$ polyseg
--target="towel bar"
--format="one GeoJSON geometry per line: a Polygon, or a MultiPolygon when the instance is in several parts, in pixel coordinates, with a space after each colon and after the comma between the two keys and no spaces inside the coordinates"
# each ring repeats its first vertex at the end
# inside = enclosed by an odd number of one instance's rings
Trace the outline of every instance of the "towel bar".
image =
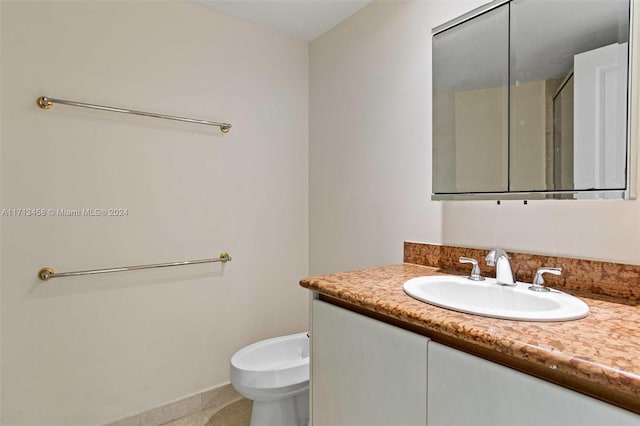
{"type": "Polygon", "coordinates": [[[52,268],[46,267],[41,269],[38,273],[38,278],[44,282],[53,278],[58,278],[74,276],[89,275],[107,273],[128,271],[146,269],[166,267],[190,265],[195,264],[219,262],[225,263],[232,260],[229,254],[223,251],[218,258],[205,259],[199,260],[183,261],[155,264],[122,267],[79,271],[56,273],[52,268]]]}

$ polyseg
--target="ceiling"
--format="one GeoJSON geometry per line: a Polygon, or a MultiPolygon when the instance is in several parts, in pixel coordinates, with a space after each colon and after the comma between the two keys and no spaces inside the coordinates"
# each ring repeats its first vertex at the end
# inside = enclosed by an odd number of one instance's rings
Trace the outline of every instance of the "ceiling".
{"type": "Polygon", "coordinates": [[[250,21],[307,41],[313,40],[372,1],[373,0],[192,0],[195,2],[214,9],[226,15],[250,21]]]}

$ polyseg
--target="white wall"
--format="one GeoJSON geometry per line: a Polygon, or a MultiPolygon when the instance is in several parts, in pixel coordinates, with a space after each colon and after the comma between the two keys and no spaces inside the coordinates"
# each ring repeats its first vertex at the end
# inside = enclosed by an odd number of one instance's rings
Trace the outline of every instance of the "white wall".
{"type": "Polygon", "coordinates": [[[127,217],[1,217],[2,351],[2,425],[96,424],[118,419],[227,382],[229,357],[242,346],[263,338],[307,329],[307,292],[298,286],[298,280],[308,274],[308,71],[307,44],[186,2],[2,2],[1,154],[2,208],[127,208],[127,217]],[[34,102],[41,95],[233,123],[232,131],[224,136],[217,128],[62,106],[43,112],[34,102]],[[234,259],[225,266],[214,264],[53,280],[43,284],[35,274],[44,265],[63,271],[215,257],[227,250],[234,259]]]}
{"type": "Polygon", "coordinates": [[[442,203],[430,202],[431,186],[431,28],[483,3],[483,1],[444,1],[379,1],[369,5],[310,44],[310,128],[309,132],[310,244],[310,273],[315,274],[398,262],[402,261],[402,242],[406,240],[442,242],[442,203]]]}
{"type": "Polygon", "coordinates": [[[511,250],[633,263],[640,263],[640,201],[530,201],[526,206],[520,201],[504,201],[498,206],[495,201],[429,202],[431,188],[431,28],[481,5],[486,1],[378,1],[368,6],[310,44],[310,273],[315,274],[397,262],[402,260],[402,240],[408,240],[476,247],[499,246],[511,250]]]}

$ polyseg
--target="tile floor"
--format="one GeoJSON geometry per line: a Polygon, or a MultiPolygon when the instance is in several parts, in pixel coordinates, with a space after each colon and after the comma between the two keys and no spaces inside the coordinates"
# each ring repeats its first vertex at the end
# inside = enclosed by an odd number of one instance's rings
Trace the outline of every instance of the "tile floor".
{"type": "Polygon", "coordinates": [[[218,407],[212,407],[164,424],[163,426],[248,426],[251,414],[251,401],[243,398],[222,408],[218,407]]]}

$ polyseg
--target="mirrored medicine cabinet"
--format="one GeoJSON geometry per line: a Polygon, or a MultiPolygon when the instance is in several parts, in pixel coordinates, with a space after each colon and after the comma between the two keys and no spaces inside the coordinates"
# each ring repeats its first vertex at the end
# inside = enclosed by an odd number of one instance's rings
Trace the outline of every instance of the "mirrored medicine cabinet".
{"type": "Polygon", "coordinates": [[[433,30],[433,200],[492,199],[583,199],[634,198],[630,189],[629,112],[631,11],[633,0],[501,0],[492,2],[438,27],[433,30]]]}

